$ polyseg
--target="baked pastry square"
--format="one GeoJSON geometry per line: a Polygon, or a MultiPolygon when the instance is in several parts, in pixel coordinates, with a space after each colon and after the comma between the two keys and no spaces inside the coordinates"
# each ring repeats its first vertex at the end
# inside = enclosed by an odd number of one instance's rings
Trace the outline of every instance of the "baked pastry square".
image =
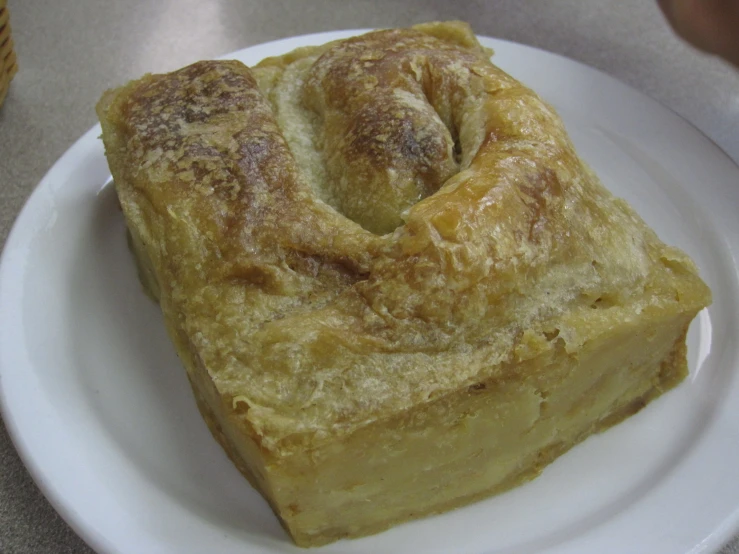
{"type": "Polygon", "coordinates": [[[692,318],[710,302],[710,293],[687,255],[662,243],[626,203],[612,196],[577,155],[557,114],[535,94],[492,64],[466,24],[434,22],[406,29],[380,31],[268,59],[251,69],[236,61],[203,61],[166,75],[149,75],[104,95],[98,106],[106,152],[144,284],[158,300],[205,421],[238,468],[264,496],[298,545],[309,546],[374,533],[404,521],[469,503],[535,478],[550,461],[589,435],[617,423],[681,381],[687,374],[685,336],[692,318]]]}

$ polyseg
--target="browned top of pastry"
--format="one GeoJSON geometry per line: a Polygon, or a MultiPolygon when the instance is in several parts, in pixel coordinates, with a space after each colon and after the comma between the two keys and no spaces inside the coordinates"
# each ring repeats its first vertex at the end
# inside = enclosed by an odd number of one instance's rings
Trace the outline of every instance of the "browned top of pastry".
{"type": "Polygon", "coordinates": [[[151,75],[105,94],[98,107],[108,157],[125,214],[144,239],[162,288],[162,308],[179,322],[182,343],[194,350],[233,412],[266,449],[283,450],[309,444],[486,379],[516,379],[516,362],[562,348],[574,354],[583,342],[608,330],[609,322],[680,303],[693,312],[708,302],[709,294],[686,255],[663,244],[625,203],[612,197],[577,156],[557,115],[537,95],[493,65],[466,25],[451,23],[382,31],[269,59],[251,70],[237,61],[204,61],[166,75],[151,75]],[[592,310],[595,300],[607,309],[592,310]]]}

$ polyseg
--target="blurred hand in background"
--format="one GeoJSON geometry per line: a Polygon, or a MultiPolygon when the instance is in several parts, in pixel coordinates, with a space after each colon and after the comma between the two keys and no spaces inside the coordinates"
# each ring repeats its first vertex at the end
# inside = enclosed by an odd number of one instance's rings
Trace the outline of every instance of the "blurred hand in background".
{"type": "Polygon", "coordinates": [[[720,56],[739,68],[739,0],[658,0],[659,4],[667,19],[679,36],[698,48],[708,53],[720,56]]]}

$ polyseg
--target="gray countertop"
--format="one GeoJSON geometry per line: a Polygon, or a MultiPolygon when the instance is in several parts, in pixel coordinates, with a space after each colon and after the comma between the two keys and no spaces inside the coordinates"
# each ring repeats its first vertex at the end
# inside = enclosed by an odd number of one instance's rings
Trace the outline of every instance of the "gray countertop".
{"type": "MultiPolygon", "coordinates": [[[[315,1],[265,0],[146,0],[108,1],[8,0],[20,67],[0,114],[0,239],[3,243],[23,203],[52,163],[85,131],[97,122],[92,108],[103,90],[145,73],[171,70],[195,60],[217,56],[243,47],[286,36],[337,29],[402,26],[427,20],[460,19],[472,22],[476,32],[528,44],[568,56],[605,71],[657,99],[692,122],[739,162],[739,74],[718,60],[698,54],[675,38],[664,22],[654,0],[500,0],[496,1],[324,0],[315,1]]],[[[0,553],[82,553],[91,551],[58,516],[33,483],[14,450],[4,426],[0,425],[0,553]]],[[[720,552],[739,553],[739,537],[720,552]]]]}

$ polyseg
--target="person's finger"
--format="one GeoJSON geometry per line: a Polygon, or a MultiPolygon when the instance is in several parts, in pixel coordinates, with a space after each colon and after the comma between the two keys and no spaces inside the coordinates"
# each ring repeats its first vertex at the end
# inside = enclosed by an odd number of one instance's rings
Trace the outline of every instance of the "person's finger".
{"type": "Polygon", "coordinates": [[[739,0],[657,0],[667,19],[680,36],[695,46],[707,52],[721,56],[739,67],[739,0]]]}

